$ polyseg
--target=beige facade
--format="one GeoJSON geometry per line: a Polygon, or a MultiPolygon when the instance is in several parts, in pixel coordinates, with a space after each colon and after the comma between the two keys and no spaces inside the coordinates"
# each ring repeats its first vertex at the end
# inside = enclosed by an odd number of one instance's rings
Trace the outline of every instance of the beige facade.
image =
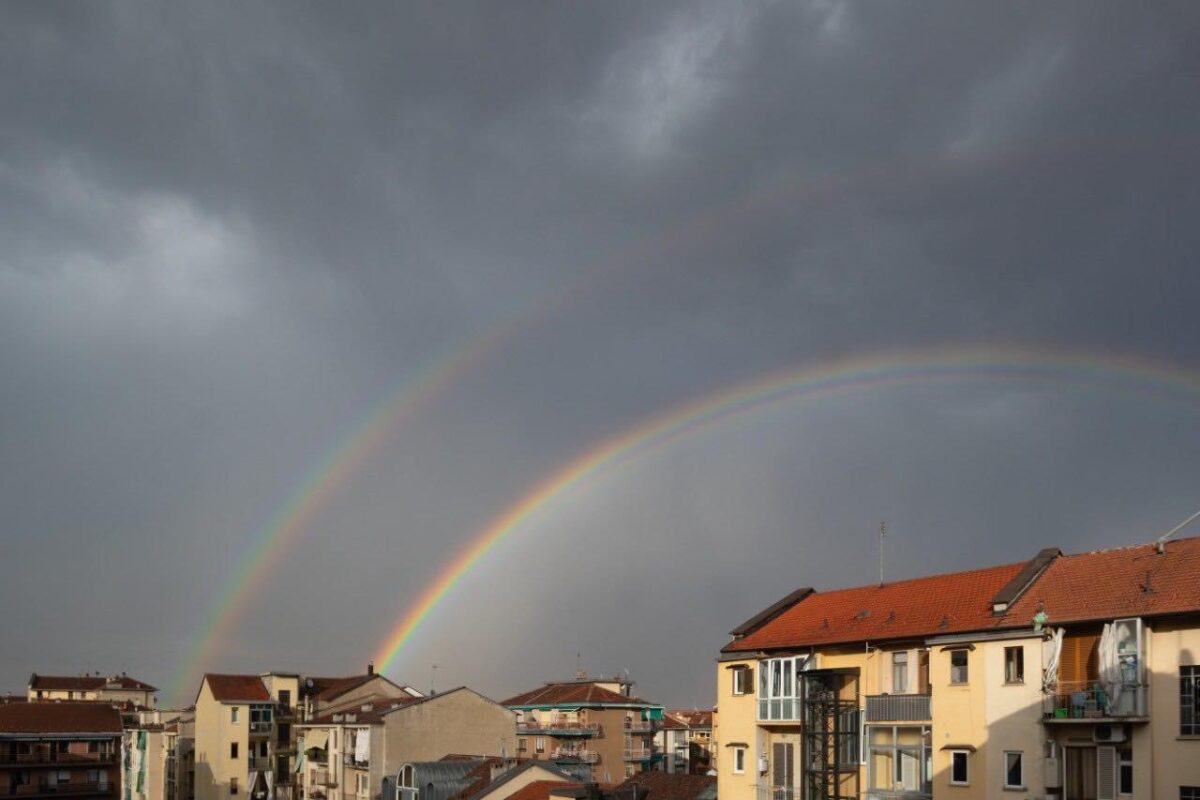
{"type": "Polygon", "coordinates": [[[126,725],[123,735],[123,779],[127,788],[125,795],[130,800],[189,800],[191,791],[188,769],[188,756],[191,752],[191,737],[193,713],[189,711],[152,710],[136,713],[136,724],[126,725]],[[180,749],[183,753],[183,775],[180,774],[180,749]]]}
{"type": "Polygon", "coordinates": [[[104,701],[119,704],[127,703],[140,708],[154,708],[156,704],[156,688],[125,675],[102,676],[98,675],[64,676],[47,676],[34,673],[28,682],[26,697],[30,701],[104,701]]]}

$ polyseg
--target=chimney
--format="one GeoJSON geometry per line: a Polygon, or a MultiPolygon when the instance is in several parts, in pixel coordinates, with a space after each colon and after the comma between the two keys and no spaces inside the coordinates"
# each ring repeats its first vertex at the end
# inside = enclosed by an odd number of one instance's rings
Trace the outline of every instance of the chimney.
{"type": "Polygon", "coordinates": [[[374,675],[374,666],[373,662],[369,662],[367,669],[367,675],[370,676],[374,675]]]}

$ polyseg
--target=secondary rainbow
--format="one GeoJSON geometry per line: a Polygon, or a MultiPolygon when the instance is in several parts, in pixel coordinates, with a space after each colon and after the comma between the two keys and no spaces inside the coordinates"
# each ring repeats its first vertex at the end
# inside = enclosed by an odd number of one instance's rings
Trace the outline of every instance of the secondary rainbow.
{"type": "Polygon", "coordinates": [[[381,670],[389,670],[406,644],[431,614],[487,554],[534,515],[584,483],[627,460],[713,426],[790,401],[847,392],[934,381],[977,379],[1061,381],[1109,386],[1184,398],[1191,402],[1200,399],[1200,374],[1172,365],[1136,357],[1061,350],[1006,348],[967,348],[959,347],[900,352],[830,361],[772,373],[716,391],[628,429],[588,449],[540,482],[485,526],[457,556],[445,566],[389,632],[375,659],[381,670]]]}

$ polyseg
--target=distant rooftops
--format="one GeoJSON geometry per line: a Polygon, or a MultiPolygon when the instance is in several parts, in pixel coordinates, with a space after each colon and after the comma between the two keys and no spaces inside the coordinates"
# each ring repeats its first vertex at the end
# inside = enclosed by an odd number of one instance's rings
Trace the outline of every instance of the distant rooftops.
{"type": "Polygon", "coordinates": [[[722,649],[728,653],[920,638],[1030,626],[1039,610],[1046,614],[1047,624],[1084,622],[1128,616],[1158,616],[1200,612],[1200,536],[1168,542],[1161,551],[1154,543],[1064,556],[1057,548],[1046,548],[1026,562],[823,592],[801,589],[735,629],[735,639],[722,649]]]}
{"type": "Polygon", "coordinates": [[[220,702],[267,702],[271,701],[271,696],[261,677],[256,675],[219,674],[208,673],[204,677],[215,699],[220,702]]]}
{"type": "Polygon", "coordinates": [[[9,738],[32,734],[47,735],[120,735],[122,731],[122,718],[120,712],[111,704],[91,702],[83,703],[62,702],[58,703],[14,703],[0,704],[0,738],[9,738]]]}
{"type": "Polygon", "coordinates": [[[595,679],[595,682],[573,681],[549,683],[539,688],[519,694],[502,702],[507,707],[563,706],[584,707],[618,706],[623,707],[658,707],[648,701],[616,692],[599,685],[605,679],[595,679]]]}
{"type": "Polygon", "coordinates": [[[156,687],[123,674],[110,676],[93,675],[73,676],[50,676],[33,673],[29,681],[29,688],[35,691],[93,691],[103,689],[113,689],[152,692],[157,691],[156,687]]]}

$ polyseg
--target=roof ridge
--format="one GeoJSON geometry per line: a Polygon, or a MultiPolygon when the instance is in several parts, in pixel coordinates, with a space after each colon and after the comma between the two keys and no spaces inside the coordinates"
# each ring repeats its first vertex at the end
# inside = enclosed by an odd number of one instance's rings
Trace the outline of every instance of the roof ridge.
{"type": "Polygon", "coordinates": [[[1029,560],[1022,560],[1007,563],[962,570],[941,572],[901,579],[886,581],[882,584],[864,584],[827,590],[814,590],[814,594],[826,596],[869,589],[878,589],[910,584],[938,578],[969,575],[978,573],[1002,570],[1025,565],[1029,560]]]}

